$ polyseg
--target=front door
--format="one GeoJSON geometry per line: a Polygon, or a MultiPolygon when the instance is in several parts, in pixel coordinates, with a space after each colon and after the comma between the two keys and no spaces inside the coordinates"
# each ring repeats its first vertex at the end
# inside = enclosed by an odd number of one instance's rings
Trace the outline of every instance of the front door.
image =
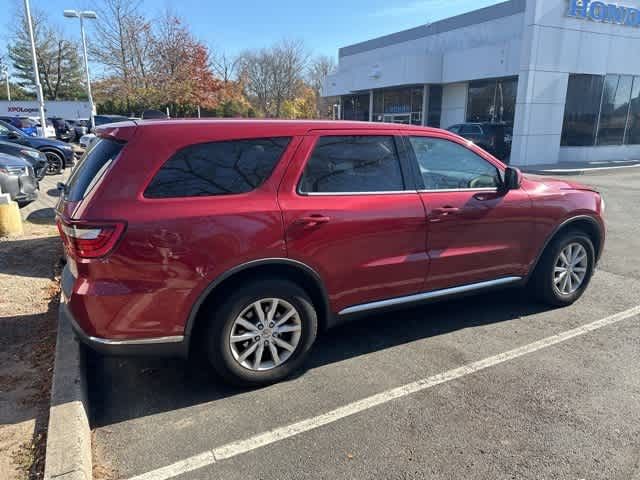
{"type": "Polygon", "coordinates": [[[419,195],[408,183],[407,167],[401,163],[396,146],[396,139],[388,131],[378,134],[369,130],[357,131],[318,131],[306,137],[288,170],[279,192],[278,200],[283,212],[288,256],[313,268],[320,274],[326,286],[333,311],[338,312],[351,306],[420,292],[423,286],[428,263],[425,247],[425,211],[419,195]]]}
{"type": "Polygon", "coordinates": [[[531,258],[533,223],[530,218],[531,201],[525,190],[500,191],[501,175],[497,165],[482,156],[480,150],[474,150],[444,137],[422,136],[412,136],[407,139],[418,165],[423,184],[420,194],[426,208],[428,236],[427,249],[430,260],[430,268],[425,287],[427,291],[514,276],[523,276],[527,268],[527,259],[531,258]]]}

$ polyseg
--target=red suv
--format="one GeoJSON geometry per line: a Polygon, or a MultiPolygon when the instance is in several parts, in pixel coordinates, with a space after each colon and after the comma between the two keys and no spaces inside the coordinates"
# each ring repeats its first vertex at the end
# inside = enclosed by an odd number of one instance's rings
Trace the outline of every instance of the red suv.
{"type": "Polygon", "coordinates": [[[186,354],[198,344],[203,345],[213,367],[226,379],[246,386],[280,381],[303,363],[319,331],[358,315],[506,285],[525,285],[547,303],[560,306],[574,302],[585,291],[604,245],[603,200],[594,189],[567,181],[528,178],[459,136],[446,131],[410,126],[349,122],[196,120],[111,123],[98,130],[99,139],[70,177],[58,206],[58,226],[69,258],[63,273],[61,315],[69,319],[81,340],[97,351],[116,354],[186,354]]]}

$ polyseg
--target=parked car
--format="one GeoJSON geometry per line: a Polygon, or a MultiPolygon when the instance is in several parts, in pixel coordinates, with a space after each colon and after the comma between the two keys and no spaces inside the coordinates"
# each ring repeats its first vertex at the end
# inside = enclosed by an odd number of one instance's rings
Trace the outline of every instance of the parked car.
{"type": "Polygon", "coordinates": [[[35,176],[34,170],[28,162],[16,156],[0,153],[0,191],[3,193],[8,193],[13,201],[17,202],[20,208],[24,207],[35,200],[38,194],[38,181],[35,176]]]}
{"type": "Polygon", "coordinates": [[[60,173],[66,168],[70,168],[73,164],[75,160],[75,155],[72,147],[68,144],[55,139],[49,139],[38,137],[31,137],[15,127],[0,120],[0,140],[34,148],[44,153],[47,158],[47,174],[51,175],[60,173]]]}
{"type": "MultiPolygon", "coordinates": [[[[69,260],[62,275],[61,315],[70,321],[81,340],[98,351],[113,354],[186,354],[192,347],[202,346],[214,368],[229,381],[245,385],[260,385],[280,381],[298,368],[307,356],[318,332],[348,319],[374,312],[496,287],[524,285],[546,303],[561,307],[575,302],[586,289],[604,246],[603,198],[590,187],[568,181],[530,178],[456,135],[445,131],[414,126],[351,122],[265,121],[168,121],[156,120],[98,128],[98,140],[70,177],[57,208],[57,222],[69,260]]],[[[402,329],[401,317],[393,317],[395,328],[402,329]]]]}
{"type": "Polygon", "coordinates": [[[58,117],[53,117],[48,119],[52,123],[55,130],[55,137],[59,140],[66,142],[74,141],[75,136],[75,131],[73,126],[66,120],[62,118],[58,117]]]}
{"type": "Polygon", "coordinates": [[[27,118],[23,117],[0,117],[0,121],[6,122],[8,124],[20,130],[28,136],[34,137],[38,136],[38,132],[36,123],[27,118]]]}
{"type": "Polygon", "coordinates": [[[97,138],[95,134],[93,133],[88,133],[79,138],[79,142],[80,146],[85,150],[89,148],[93,142],[97,138]]]}
{"type": "Polygon", "coordinates": [[[41,137],[50,138],[56,138],[56,130],[51,120],[45,118],[45,123],[46,123],[44,131],[44,135],[43,136],[42,128],[39,117],[26,117],[30,120],[35,123],[37,130],[37,135],[41,137]]]}
{"type": "Polygon", "coordinates": [[[74,135],[71,141],[77,142],[84,135],[88,133],[90,127],[90,123],[88,119],[77,119],[73,120],[66,120],[72,126],[74,131],[74,135]]]}
{"type": "Polygon", "coordinates": [[[0,141],[0,153],[19,157],[28,162],[34,170],[37,180],[42,180],[46,173],[47,167],[47,159],[46,155],[38,150],[22,145],[5,141],[0,141]]]}
{"type": "Polygon", "coordinates": [[[512,128],[505,124],[499,123],[478,122],[476,123],[466,123],[454,125],[446,129],[476,143],[477,145],[501,160],[507,159],[511,150],[512,132],[512,128]]]}
{"type": "Polygon", "coordinates": [[[107,124],[121,122],[125,121],[129,121],[128,117],[120,115],[94,115],[94,122],[96,127],[107,124]]]}

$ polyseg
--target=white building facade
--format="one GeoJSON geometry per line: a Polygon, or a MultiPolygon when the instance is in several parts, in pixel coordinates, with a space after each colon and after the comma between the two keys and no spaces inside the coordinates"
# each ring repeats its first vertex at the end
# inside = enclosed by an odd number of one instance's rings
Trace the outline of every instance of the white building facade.
{"type": "Polygon", "coordinates": [[[640,2],[621,0],[617,3],[585,0],[511,0],[427,25],[340,48],[338,70],[325,80],[324,95],[340,97],[340,115],[342,119],[406,123],[444,128],[464,122],[498,122],[514,128],[510,163],[517,166],[574,162],[640,160],[640,2]]]}

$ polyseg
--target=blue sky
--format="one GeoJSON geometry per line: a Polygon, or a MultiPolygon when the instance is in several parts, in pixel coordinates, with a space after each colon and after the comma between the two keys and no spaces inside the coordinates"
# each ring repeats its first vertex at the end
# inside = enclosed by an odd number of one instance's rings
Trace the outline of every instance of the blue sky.
{"type": "MultiPolygon", "coordinates": [[[[185,19],[198,38],[215,50],[224,50],[232,55],[244,49],[266,46],[283,38],[302,39],[310,50],[316,54],[322,53],[336,57],[339,47],[409,28],[500,2],[489,0],[378,0],[261,0],[241,1],[218,0],[143,0],[142,5],[152,17],[167,7],[185,19]]],[[[62,18],[62,10],[66,8],[89,8],[96,3],[89,0],[31,0],[32,9],[41,9],[48,13],[51,20],[74,36],[79,37],[77,21],[62,18]]],[[[0,32],[4,32],[6,42],[12,21],[11,14],[22,0],[2,0],[2,4],[9,4],[9,8],[0,8],[0,32]]]]}

